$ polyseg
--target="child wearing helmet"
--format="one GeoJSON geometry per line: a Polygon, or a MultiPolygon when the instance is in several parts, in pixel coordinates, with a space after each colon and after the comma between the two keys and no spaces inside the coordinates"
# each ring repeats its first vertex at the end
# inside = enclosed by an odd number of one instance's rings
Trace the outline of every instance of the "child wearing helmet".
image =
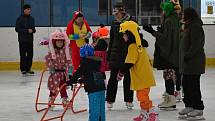
{"type": "Polygon", "coordinates": [[[102,24],[100,24],[100,27],[96,30],[98,31],[93,32],[92,37],[93,41],[92,45],[95,46],[98,42],[100,39],[106,40],[105,41],[108,45],[109,41],[109,29],[105,26],[102,24]]]}
{"type": "MultiPolygon", "coordinates": [[[[47,55],[45,57],[45,61],[46,65],[49,69],[50,73],[50,75],[48,79],[48,87],[50,91],[49,97],[49,101],[53,101],[55,96],[59,89],[59,87],[65,83],[66,83],[66,79],[65,72],[62,71],[65,70],[71,65],[71,61],[69,52],[69,48],[68,46],[70,41],[69,40],[65,32],[62,32],[58,30],[57,30],[51,34],[49,42],[49,51],[47,55]],[[56,70],[62,70],[61,72],[57,72],[56,70]]],[[[65,107],[67,103],[68,105],[68,96],[66,91],[66,87],[65,87],[60,91],[63,107],[65,107]]],[[[53,110],[53,107],[52,108],[53,110]]]]}
{"type": "Polygon", "coordinates": [[[73,75],[70,80],[70,81],[66,84],[71,85],[75,83],[83,83],[85,91],[88,93],[89,103],[89,121],[105,121],[105,88],[106,90],[104,79],[105,81],[105,73],[101,71],[101,61],[102,59],[100,57],[94,56],[94,49],[91,45],[87,44],[86,44],[80,48],[80,52],[81,62],[79,67],[75,73],[73,75]]]}

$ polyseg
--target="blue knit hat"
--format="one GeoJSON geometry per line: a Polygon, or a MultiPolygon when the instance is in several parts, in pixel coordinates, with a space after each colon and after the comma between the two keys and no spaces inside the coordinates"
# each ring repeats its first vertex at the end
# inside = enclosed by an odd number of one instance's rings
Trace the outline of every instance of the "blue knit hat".
{"type": "Polygon", "coordinates": [[[93,56],[94,54],[94,49],[91,45],[87,44],[86,44],[80,48],[80,57],[82,57],[93,56]]]}

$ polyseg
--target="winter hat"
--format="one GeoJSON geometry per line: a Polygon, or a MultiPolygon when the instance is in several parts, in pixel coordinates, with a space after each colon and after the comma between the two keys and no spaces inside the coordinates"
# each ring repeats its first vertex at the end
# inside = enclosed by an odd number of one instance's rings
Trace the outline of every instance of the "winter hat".
{"type": "Polygon", "coordinates": [[[117,5],[114,6],[113,12],[113,16],[114,15],[119,12],[124,13],[126,13],[125,10],[123,3],[119,2],[115,4],[117,5]]]}
{"type": "Polygon", "coordinates": [[[32,7],[28,4],[26,4],[23,6],[23,10],[31,8],[32,7]]]}
{"type": "Polygon", "coordinates": [[[65,44],[65,51],[67,60],[71,60],[71,58],[69,52],[69,47],[70,41],[67,36],[66,32],[62,32],[62,30],[57,30],[51,34],[49,44],[49,48],[52,55],[52,59],[56,59],[56,57],[53,43],[55,42],[53,41],[60,40],[64,40],[65,44]]]}
{"type": "Polygon", "coordinates": [[[165,2],[161,3],[161,7],[164,12],[166,16],[168,16],[175,12],[174,5],[173,3],[168,0],[165,2]]]}
{"type": "Polygon", "coordinates": [[[93,31],[92,38],[98,38],[99,37],[98,32],[98,31],[94,32],[93,31]]]}
{"type": "Polygon", "coordinates": [[[142,52],[143,50],[143,48],[141,42],[140,36],[138,31],[139,27],[137,23],[133,21],[125,21],[124,23],[120,24],[120,31],[118,32],[122,32],[125,33],[126,31],[130,31],[135,37],[136,43],[138,48],[138,52],[142,52]]]}
{"type": "Polygon", "coordinates": [[[80,48],[80,57],[85,58],[83,57],[92,56],[94,55],[94,49],[90,44],[86,44],[80,48]]]}
{"type": "Polygon", "coordinates": [[[100,26],[100,29],[99,27],[97,31],[98,33],[98,37],[102,39],[109,38],[109,29],[108,28],[104,26],[100,26]]]}

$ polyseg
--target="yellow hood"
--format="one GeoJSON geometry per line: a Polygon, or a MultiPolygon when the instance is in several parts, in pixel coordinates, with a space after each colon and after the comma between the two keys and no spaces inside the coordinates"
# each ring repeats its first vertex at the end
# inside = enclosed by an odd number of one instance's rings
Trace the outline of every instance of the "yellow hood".
{"type": "Polygon", "coordinates": [[[132,33],[135,37],[136,43],[138,48],[138,52],[142,52],[143,50],[143,48],[141,44],[141,41],[138,30],[139,27],[137,23],[133,21],[125,21],[124,23],[120,24],[120,28],[119,32],[123,32],[123,33],[127,31],[133,32],[132,33]]]}

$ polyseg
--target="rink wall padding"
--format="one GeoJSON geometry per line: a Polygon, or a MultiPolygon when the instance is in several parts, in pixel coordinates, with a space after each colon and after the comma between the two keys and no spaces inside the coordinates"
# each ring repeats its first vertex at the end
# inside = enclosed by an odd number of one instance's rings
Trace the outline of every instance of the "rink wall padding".
{"type": "MultiPolygon", "coordinates": [[[[19,70],[19,62],[0,62],[0,70],[19,70]]],[[[45,62],[40,61],[42,62],[39,61],[37,62],[33,62],[32,69],[33,70],[44,70],[46,67],[44,63],[45,62]]],[[[206,63],[207,67],[215,67],[215,58],[207,58],[206,63]]]]}
{"type": "MultiPolygon", "coordinates": [[[[0,62],[0,70],[19,70],[19,62],[0,62]]],[[[42,70],[46,68],[45,64],[43,63],[45,62],[33,62],[32,69],[33,70],[42,70]]]]}
{"type": "MultiPolygon", "coordinates": [[[[19,68],[19,58],[20,60],[19,54],[19,50],[18,39],[17,34],[14,27],[0,27],[0,70],[18,70],[19,68]]],[[[65,29],[65,27],[36,27],[37,32],[34,36],[34,55],[33,60],[34,58],[33,69],[36,70],[40,69],[39,70],[44,68],[44,58],[46,54],[47,56],[48,51],[48,47],[46,46],[40,46],[38,45],[41,40],[45,37],[49,37],[51,33],[60,28],[65,29]]],[[[215,25],[204,25],[203,28],[205,32],[205,51],[207,59],[207,65],[210,66],[215,66],[215,40],[214,42],[215,25]]],[[[154,46],[155,42],[155,38],[150,34],[146,32],[141,29],[140,33],[143,33],[144,37],[148,42],[149,43],[149,47],[147,49],[149,55],[152,60],[153,58],[154,46]]],[[[91,26],[91,28],[93,32],[97,30],[98,26],[91,26]]],[[[156,30],[156,26],[152,26],[155,28],[156,30]]],[[[91,38],[90,41],[92,41],[91,38]]]]}

